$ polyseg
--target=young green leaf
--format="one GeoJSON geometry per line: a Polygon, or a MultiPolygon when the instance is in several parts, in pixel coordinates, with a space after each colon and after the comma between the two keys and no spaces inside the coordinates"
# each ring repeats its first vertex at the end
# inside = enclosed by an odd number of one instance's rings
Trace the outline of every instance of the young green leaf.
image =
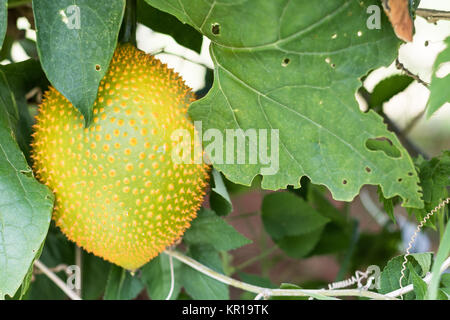
{"type": "Polygon", "coordinates": [[[17,122],[18,113],[14,95],[10,90],[4,73],[0,70],[0,208],[0,300],[7,295],[12,297],[21,285],[45,238],[50,222],[54,199],[53,195],[47,187],[40,184],[34,179],[32,171],[18,145],[13,134],[13,129],[17,122]]]}
{"type": "Polygon", "coordinates": [[[434,64],[433,69],[433,74],[430,86],[430,96],[428,104],[427,113],[427,117],[431,117],[435,112],[447,102],[450,102],[450,92],[448,89],[450,86],[450,74],[447,73],[445,76],[440,76],[436,73],[439,69],[442,64],[450,62],[450,36],[445,41],[446,47],[438,56],[434,64]]]}
{"type": "Polygon", "coordinates": [[[412,280],[415,295],[416,295],[415,299],[418,300],[424,300],[427,292],[427,285],[417,273],[411,265],[412,264],[408,264],[408,269],[409,269],[412,280]]]}
{"type": "Polygon", "coordinates": [[[33,0],[33,9],[37,34],[37,46],[40,59],[44,70],[51,84],[69,100],[80,112],[84,117],[87,126],[92,119],[93,104],[97,96],[98,86],[100,81],[106,73],[116,45],[125,6],[125,0],[98,0],[94,1],[84,0],[33,0]]]}
{"type": "MultiPolygon", "coordinates": [[[[242,137],[247,129],[267,129],[268,147],[260,146],[273,160],[270,166],[261,161],[255,164],[215,163],[215,168],[223,172],[233,182],[249,185],[256,175],[263,174],[262,188],[275,190],[284,189],[288,185],[299,187],[300,178],[306,174],[313,183],[327,186],[335,199],[349,201],[357,195],[363,184],[380,184],[387,198],[401,195],[405,207],[422,207],[417,178],[411,159],[394,134],[388,131],[381,117],[373,112],[361,113],[354,96],[361,84],[359,78],[372,69],[391,63],[397,55],[398,42],[384,15],[381,29],[367,30],[367,6],[380,4],[375,0],[361,2],[348,0],[316,1],[291,1],[277,0],[261,2],[253,0],[228,3],[219,2],[164,0],[146,0],[152,5],[175,16],[198,29],[212,41],[210,51],[215,67],[214,85],[206,97],[193,103],[189,112],[194,120],[203,121],[203,129],[216,128],[224,134],[231,129],[242,137]],[[369,150],[366,145],[367,139],[386,138],[399,150],[400,156],[393,158],[381,150],[369,150]],[[269,142],[277,141],[276,134],[272,129],[278,130],[279,144],[269,142]]],[[[247,137],[240,151],[249,150],[250,143],[247,137]]]]}
{"type": "MultiPolygon", "coordinates": [[[[426,161],[420,157],[415,160],[419,174],[420,184],[423,191],[423,199],[425,205],[423,209],[408,209],[409,212],[414,214],[419,222],[424,218],[426,214],[436,207],[441,201],[447,198],[449,194],[447,188],[450,184],[450,151],[445,151],[439,156],[426,161]]],[[[429,225],[434,225],[435,218],[434,216],[426,223],[429,225]]]]}
{"type": "Polygon", "coordinates": [[[251,243],[251,241],[236,231],[232,226],[228,224],[221,218],[216,215],[213,211],[202,208],[198,213],[198,217],[193,221],[191,226],[185,233],[183,239],[187,244],[208,244],[215,248],[218,251],[226,251],[236,249],[244,245],[251,243]]]}

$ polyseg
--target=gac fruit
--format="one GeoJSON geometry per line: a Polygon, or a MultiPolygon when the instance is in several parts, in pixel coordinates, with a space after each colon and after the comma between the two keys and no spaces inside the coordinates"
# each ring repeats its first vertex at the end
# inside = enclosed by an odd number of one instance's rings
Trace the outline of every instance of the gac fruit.
{"type": "Polygon", "coordinates": [[[63,95],[53,88],[46,92],[37,116],[33,135],[32,150],[33,168],[37,178],[52,189],[56,198],[53,216],[55,223],[67,237],[89,252],[127,269],[133,270],[143,265],[179,239],[190,225],[202,203],[208,178],[208,166],[197,159],[202,158],[201,147],[196,146],[198,140],[192,139],[192,150],[197,150],[192,164],[172,160],[172,151],[179,142],[171,139],[172,131],[180,129],[186,130],[193,138],[195,130],[187,115],[187,109],[195,96],[178,75],[157,59],[137,49],[130,44],[118,45],[107,72],[100,83],[93,109],[93,123],[86,129],[83,116],[63,95]]]}

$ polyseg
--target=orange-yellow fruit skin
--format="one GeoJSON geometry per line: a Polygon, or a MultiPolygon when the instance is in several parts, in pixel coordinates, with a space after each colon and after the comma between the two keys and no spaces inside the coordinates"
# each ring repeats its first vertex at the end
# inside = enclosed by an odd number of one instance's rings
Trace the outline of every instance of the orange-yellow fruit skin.
{"type": "MultiPolygon", "coordinates": [[[[179,76],[155,58],[129,45],[118,45],[108,70],[101,82],[93,110],[94,120],[88,128],[84,128],[84,118],[65,97],[52,87],[47,91],[40,107],[34,128],[32,147],[33,168],[38,179],[52,189],[56,197],[53,219],[67,237],[88,251],[109,261],[130,270],[140,267],[179,239],[189,226],[202,202],[208,178],[208,167],[201,162],[197,164],[174,163],[171,156],[172,150],[178,142],[171,140],[173,130],[185,129],[194,137],[194,128],[187,116],[187,107],[194,99],[194,95],[179,76]]],[[[201,151],[197,151],[196,160],[202,157],[201,151]]],[[[193,140],[192,150],[197,141],[193,140]]]]}

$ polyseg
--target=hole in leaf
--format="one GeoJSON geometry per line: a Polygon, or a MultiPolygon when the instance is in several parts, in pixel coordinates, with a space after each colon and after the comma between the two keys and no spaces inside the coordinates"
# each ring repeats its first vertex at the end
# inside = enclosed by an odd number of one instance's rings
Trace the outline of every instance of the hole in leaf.
{"type": "Polygon", "coordinates": [[[220,33],[220,24],[216,23],[213,23],[211,27],[211,32],[215,35],[219,35],[220,33]]]}
{"type": "Polygon", "coordinates": [[[289,58],[285,58],[285,60],[284,58],[281,65],[284,67],[288,66],[291,61],[289,58]]]}
{"type": "Polygon", "coordinates": [[[388,156],[392,158],[398,158],[402,155],[399,149],[393,145],[392,141],[387,138],[383,137],[378,137],[380,138],[371,139],[367,139],[365,144],[368,149],[374,151],[382,151],[388,156]]]}
{"type": "Polygon", "coordinates": [[[368,167],[365,168],[366,172],[370,173],[371,171],[372,170],[368,167]]]}
{"type": "Polygon", "coordinates": [[[102,70],[101,69],[101,66],[98,64],[95,65],[95,70],[98,71],[102,70]]]}
{"type": "Polygon", "coordinates": [[[336,64],[332,63],[331,66],[333,68],[337,67],[336,66],[336,64]]]}
{"type": "Polygon", "coordinates": [[[412,172],[408,172],[409,177],[410,176],[413,176],[413,173],[412,172]]]}
{"type": "Polygon", "coordinates": [[[345,186],[348,182],[347,180],[343,180],[342,182],[345,186]]]}
{"type": "Polygon", "coordinates": [[[402,178],[398,178],[398,182],[402,182],[404,180],[402,178]]]}

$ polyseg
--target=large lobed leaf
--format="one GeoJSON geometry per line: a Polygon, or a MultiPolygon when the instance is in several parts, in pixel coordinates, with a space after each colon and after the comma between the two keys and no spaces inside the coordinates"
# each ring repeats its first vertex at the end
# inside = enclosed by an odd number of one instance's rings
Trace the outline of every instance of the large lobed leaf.
{"type": "MultiPolygon", "coordinates": [[[[374,0],[363,1],[343,0],[317,1],[299,1],[278,0],[268,1],[246,0],[211,1],[199,0],[147,0],[151,5],[175,15],[182,21],[190,24],[212,40],[210,50],[215,66],[215,79],[213,87],[206,97],[192,104],[189,115],[195,120],[202,121],[203,129],[215,128],[224,133],[226,129],[279,129],[279,170],[276,174],[263,176],[262,188],[279,189],[291,185],[298,187],[301,176],[308,175],[313,183],[326,185],[337,200],[352,200],[363,184],[380,185],[386,197],[400,196],[404,199],[403,206],[422,207],[417,176],[411,159],[394,134],[388,131],[380,116],[371,111],[364,114],[360,111],[354,97],[357,88],[361,86],[359,78],[370,70],[391,63],[397,54],[398,41],[384,16],[380,30],[367,30],[367,6],[380,3],[374,0]],[[381,147],[367,148],[367,140],[385,137],[398,151],[399,157],[388,156],[381,147]]],[[[268,165],[254,164],[215,164],[215,168],[221,171],[233,182],[247,185],[268,165]]],[[[246,141],[247,151],[250,144],[246,141]]]]}
{"type": "Polygon", "coordinates": [[[0,299],[4,299],[5,295],[13,296],[22,283],[23,279],[27,275],[31,265],[39,251],[47,233],[50,221],[54,198],[48,188],[38,183],[34,178],[30,168],[14,137],[13,131],[18,119],[17,106],[15,100],[3,71],[0,71],[0,299]]]}
{"type": "Polygon", "coordinates": [[[33,0],[33,8],[36,26],[38,51],[42,66],[49,80],[55,88],[65,96],[83,115],[87,124],[91,122],[93,104],[97,96],[98,86],[100,81],[106,73],[116,45],[125,6],[125,0],[97,0],[93,1],[87,0],[33,0]]]}

